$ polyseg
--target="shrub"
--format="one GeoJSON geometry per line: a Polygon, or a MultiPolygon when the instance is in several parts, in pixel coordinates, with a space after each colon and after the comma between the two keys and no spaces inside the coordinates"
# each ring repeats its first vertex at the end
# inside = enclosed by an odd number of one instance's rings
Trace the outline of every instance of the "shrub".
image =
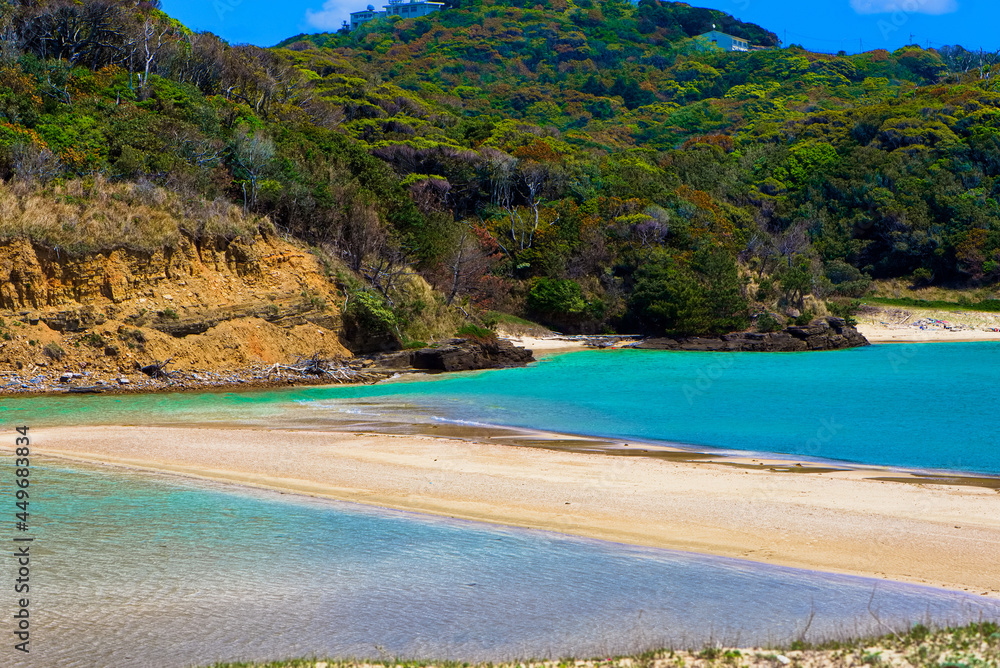
{"type": "MultiPolygon", "coordinates": [[[[304,303],[310,308],[319,311],[324,311],[326,308],[326,300],[318,294],[306,288],[301,294],[304,303]]],[[[276,306],[274,310],[278,310],[276,306]]]]}
{"type": "Polygon", "coordinates": [[[168,307],[161,312],[161,316],[165,319],[174,320],[178,320],[179,316],[177,312],[173,309],[168,307]]]}
{"type": "Polygon", "coordinates": [[[121,327],[118,331],[119,336],[130,349],[140,349],[144,346],[146,339],[142,331],[138,329],[129,329],[125,327],[121,327]]]}
{"type": "Polygon", "coordinates": [[[690,261],[676,259],[664,253],[653,255],[636,272],[635,288],[629,300],[629,314],[641,330],[671,336],[685,336],[727,333],[744,329],[749,323],[748,305],[742,294],[742,287],[735,261],[725,250],[705,245],[697,251],[690,261]]]}
{"type": "Polygon", "coordinates": [[[562,318],[582,315],[587,305],[583,297],[580,286],[574,281],[566,279],[550,279],[542,277],[534,280],[527,298],[527,305],[530,311],[540,314],[562,318]]]}
{"type": "Polygon", "coordinates": [[[66,355],[66,351],[57,343],[51,342],[44,347],[43,351],[47,356],[56,361],[61,360],[66,355]]]}
{"type": "Polygon", "coordinates": [[[757,317],[756,328],[758,332],[765,333],[778,331],[781,327],[780,323],[774,315],[768,312],[766,312],[757,317]]]}
{"type": "Polygon", "coordinates": [[[773,281],[769,278],[765,278],[760,281],[756,293],[756,297],[757,301],[764,302],[770,299],[774,290],[773,281]]]}
{"type": "Polygon", "coordinates": [[[808,326],[812,321],[815,316],[815,314],[810,311],[806,311],[796,318],[794,322],[796,326],[808,326]]]}
{"type": "Polygon", "coordinates": [[[847,324],[853,326],[857,324],[857,320],[853,317],[859,312],[862,303],[858,300],[832,300],[825,303],[830,313],[845,320],[847,324]]]}
{"type": "Polygon", "coordinates": [[[921,267],[914,271],[912,275],[913,286],[928,285],[933,281],[933,273],[929,268],[921,267]]]}
{"type": "Polygon", "coordinates": [[[847,297],[860,297],[869,291],[873,285],[870,278],[855,267],[841,260],[833,260],[827,267],[825,273],[826,278],[832,283],[834,293],[847,297]]]}
{"type": "Polygon", "coordinates": [[[347,309],[347,313],[361,329],[374,334],[394,334],[397,328],[397,318],[392,309],[381,296],[372,292],[362,291],[351,295],[347,309]]]}
{"type": "Polygon", "coordinates": [[[107,342],[105,340],[98,332],[90,332],[80,338],[80,341],[94,348],[100,348],[105,346],[107,342]]]}
{"type": "Polygon", "coordinates": [[[484,343],[494,342],[498,339],[495,331],[486,328],[471,324],[466,324],[459,328],[456,334],[459,337],[484,343]]]}

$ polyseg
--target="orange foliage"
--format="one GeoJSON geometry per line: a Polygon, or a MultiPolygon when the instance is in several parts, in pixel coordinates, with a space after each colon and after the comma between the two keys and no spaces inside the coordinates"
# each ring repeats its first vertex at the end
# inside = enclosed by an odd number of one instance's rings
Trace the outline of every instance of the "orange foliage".
{"type": "Polygon", "coordinates": [[[728,239],[732,237],[735,231],[733,226],[719,206],[709,193],[694,189],[686,185],[681,185],[677,191],[678,196],[693,204],[700,210],[707,214],[707,226],[696,225],[692,230],[696,237],[710,232],[717,239],[728,239]]]}
{"type": "Polygon", "coordinates": [[[681,185],[677,191],[678,196],[690,202],[701,209],[710,211],[717,216],[720,212],[718,206],[714,201],[709,193],[694,189],[687,185],[681,185]]]}
{"type": "Polygon", "coordinates": [[[531,144],[519,147],[511,154],[518,159],[531,160],[538,162],[554,162],[560,160],[560,155],[546,142],[536,138],[531,144]]]}
{"type": "Polygon", "coordinates": [[[42,101],[41,97],[37,94],[34,80],[31,76],[24,73],[18,68],[8,67],[0,68],[0,87],[5,87],[11,89],[16,95],[29,98],[32,104],[37,106],[41,105],[42,101]]]}
{"type": "Polygon", "coordinates": [[[686,150],[698,144],[707,144],[718,147],[727,153],[731,153],[735,148],[735,142],[731,136],[719,134],[715,134],[698,137],[694,137],[684,142],[682,148],[686,150]]]}
{"type": "Polygon", "coordinates": [[[16,135],[21,135],[28,141],[43,149],[48,147],[46,143],[34,130],[10,123],[0,121],[0,128],[6,129],[16,135]]]}

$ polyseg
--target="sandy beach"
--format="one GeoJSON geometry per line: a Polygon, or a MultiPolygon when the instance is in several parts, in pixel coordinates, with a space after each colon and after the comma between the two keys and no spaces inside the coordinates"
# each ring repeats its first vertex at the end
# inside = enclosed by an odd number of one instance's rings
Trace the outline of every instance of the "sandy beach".
{"type": "Polygon", "coordinates": [[[965,342],[1000,341],[1000,332],[994,332],[978,330],[951,330],[940,328],[922,330],[918,328],[906,327],[893,327],[858,323],[857,330],[873,344],[884,343],[913,343],[950,342],[954,343],[965,342]]]}
{"type": "Polygon", "coordinates": [[[106,463],[438,515],[549,530],[613,541],[741,558],[768,563],[911,582],[1000,598],[995,564],[1000,563],[1000,491],[992,484],[920,484],[908,474],[878,469],[836,470],[757,460],[678,461],[675,454],[632,456],[578,452],[526,447],[421,436],[281,430],[173,427],[70,427],[33,429],[34,454],[91,462],[106,463]],[[900,478],[911,482],[874,480],[880,477],[900,478]]]}
{"type": "Polygon", "coordinates": [[[587,345],[581,340],[551,336],[542,337],[509,335],[501,337],[508,340],[515,346],[531,350],[536,356],[579,351],[588,349],[587,345]]]}
{"type": "Polygon", "coordinates": [[[873,344],[882,343],[963,342],[1000,341],[1000,327],[1000,313],[990,313],[970,311],[946,311],[930,309],[881,307],[871,313],[858,316],[857,330],[873,344]]]}

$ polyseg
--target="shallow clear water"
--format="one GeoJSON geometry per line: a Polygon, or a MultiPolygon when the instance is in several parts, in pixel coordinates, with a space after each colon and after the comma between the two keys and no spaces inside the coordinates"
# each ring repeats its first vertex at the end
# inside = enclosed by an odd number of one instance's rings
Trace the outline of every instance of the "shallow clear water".
{"type": "Polygon", "coordinates": [[[826,353],[790,354],[677,353],[633,350],[585,352],[549,357],[527,368],[412,378],[373,386],[312,388],[265,392],[113,397],[92,396],[3,400],[0,421],[39,424],[222,422],[315,426],[330,418],[357,417],[467,421],[621,438],[647,439],[718,448],[779,453],[868,464],[1000,474],[997,407],[1000,403],[1000,343],[889,345],[826,353]]]}
{"type": "MultiPolygon", "coordinates": [[[[490,659],[603,655],[658,646],[697,647],[713,639],[736,643],[782,642],[798,638],[813,612],[808,638],[882,630],[869,612],[869,605],[883,623],[927,619],[958,622],[1000,616],[997,603],[926,588],[579,539],[542,532],[504,528],[187,481],[167,476],[37,461],[33,475],[35,541],[32,545],[32,654],[16,666],[202,666],[217,660],[246,660],[318,655],[490,659]]],[[[9,558],[0,569],[6,582],[14,578],[9,558]]]]}

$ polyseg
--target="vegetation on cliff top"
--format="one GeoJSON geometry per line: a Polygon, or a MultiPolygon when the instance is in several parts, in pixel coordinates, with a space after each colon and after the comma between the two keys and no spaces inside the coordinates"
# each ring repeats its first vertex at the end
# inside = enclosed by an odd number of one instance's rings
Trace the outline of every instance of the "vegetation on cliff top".
{"type": "MultiPolygon", "coordinates": [[[[517,313],[566,330],[637,329],[693,335],[745,328],[754,316],[780,307],[822,310],[811,296],[844,303],[865,293],[872,279],[905,279],[912,284],[994,286],[1000,277],[1000,66],[958,48],[879,50],[851,56],[810,53],[794,46],[736,53],[703,50],[692,38],[714,23],[761,46],[775,46],[774,34],[716,11],[654,0],[469,1],[428,17],[375,21],[351,33],[298,36],[273,49],[229,45],[209,34],[194,34],[159,11],[155,3],[120,0],[0,2],[0,178],[11,182],[4,192],[46,193],[56,202],[72,189],[89,194],[104,179],[124,193],[162,192],[176,212],[211,211],[223,199],[245,211],[244,219],[224,214],[234,230],[266,216],[279,229],[323,249],[360,282],[348,281],[390,310],[414,312],[427,304],[405,303],[398,288],[408,273],[418,272],[438,290],[436,301],[463,308],[517,313]]],[[[92,217],[79,234],[71,216],[58,219],[64,238],[23,223],[0,231],[85,250],[122,244],[146,247],[171,240],[154,222],[133,234],[101,228],[92,217]]]]}
{"type": "Polygon", "coordinates": [[[245,211],[227,200],[183,199],[175,192],[146,181],[138,183],[125,181],[110,182],[98,176],[93,178],[68,180],[46,184],[31,183],[20,180],[5,184],[0,181],[0,238],[26,237],[36,242],[69,254],[77,254],[100,251],[110,248],[127,248],[151,252],[167,247],[176,247],[183,233],[193,238],[218,237],[230,239],[268,229],[271,223],[245,211]]]}

